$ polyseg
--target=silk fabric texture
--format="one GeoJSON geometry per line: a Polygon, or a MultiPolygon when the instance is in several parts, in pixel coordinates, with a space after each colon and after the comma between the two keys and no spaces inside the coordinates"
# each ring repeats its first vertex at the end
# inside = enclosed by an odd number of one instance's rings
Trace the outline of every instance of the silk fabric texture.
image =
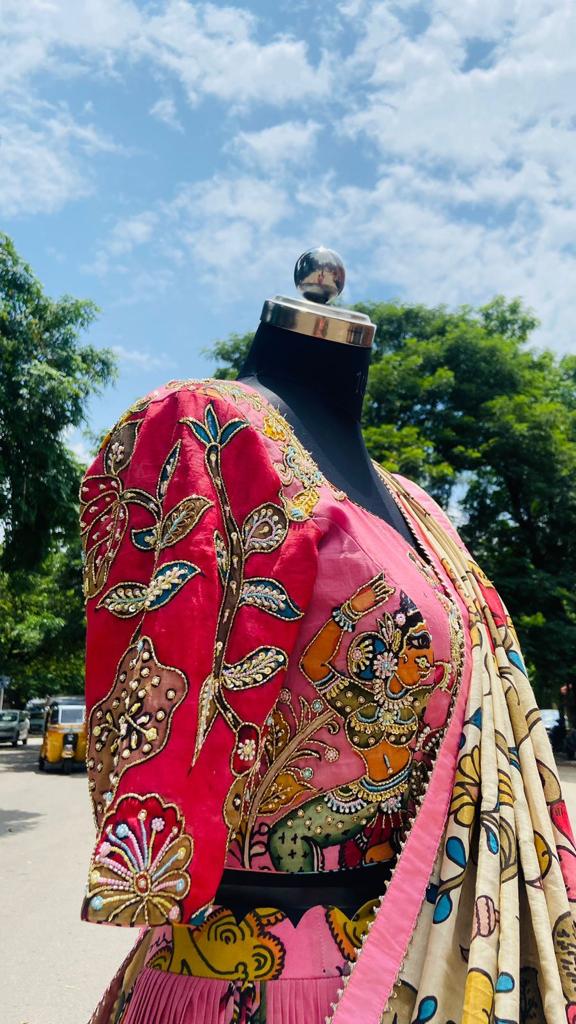
{"type": "MultiPolygon", "coordinates": [[[[418,571],[428,584],[414,603],[415,581],[408,595],[383,574],[338,578],[334,567],[333,621],[304,630],[304,639],[355,630],[366,603],[382,634],[367,631],[346,677],[329,665],[322,678],[302,642],[303,627],[315,620],[314,584],[325,555],[326,521],[340,518],[354,532],[354,516],[367,534],[387,527],[347,501],[326,481],[279,414],[249,388],[217,381],[170,384],[133,407],[109,436],[81,488],[88,631],[89,776],[98,835],[83,913],[88,920],[133,926],[200,925],[209,912],[223,867],[247,850],[245,825],[269,749],[274,718],[295,662],[305,667],[319,694],[308,702],[310,717],[335,707],[338,688],[398,684],[397,658],[382,646],[382,636],[397,636],[397,653],[420,647],[420,664],[428,660],[419,691],[429,686],[417,723],[408,699],[387,717],[395,742],[353,734],[351,707],[345,728],[357,763],[363,753],[367,790],[375,789],[366,744],[381,741],[392,757],[390,782],[377,783],[381,828],[373,844],[374,859],[394,854],[395,870],[353,968],[345,975],[333,1015],[336,1024],[497,1020],[576,1020],[575,877],[576,854],[547,738],[539,718],[510,620],[496,592],[467,553],[442,511],[416,486],[382,473],[430,563],[416,555],[418,571]],[[445,605],[436,629],[434,658],[425,638],[434,599],[445,605]],[[406,782],[410,773],[420,779],[417,800],[406,782]],[[400,748],[411,772],[393,760],[400,748]]],[[[282,786],[267,788],[268,807],[312,807],[313,786],[301,759],[284,773],[282,786]]],[[[352,830],[347,847],[330,842],[315,869],[335,868],[334,849],[344,864],[358,843],[352,830]]],[[[363,825],[374,825],[366,793],[333,785],[330,808],[353,798],[369,809],[363,825]]],[[[282,844],[269,840],[268,869],[287,870],[282,844]]],[[[398,704],[398,694],[388,690],[379,703],[398,704]]]]}

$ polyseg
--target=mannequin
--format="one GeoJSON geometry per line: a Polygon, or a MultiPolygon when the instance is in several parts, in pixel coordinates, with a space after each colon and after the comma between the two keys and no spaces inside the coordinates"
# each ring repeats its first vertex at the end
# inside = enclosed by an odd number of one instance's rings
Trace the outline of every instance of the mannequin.
{"type": "MultiPolygon", "coordinates": [[[[346,310],[320,306],[317,302],[302,302],[278,298],[265,304],[262,318],[239,378],[258,391],[285,416],[306,450],[310,452],[326,479],[356,503],[391,525],[413,546],[414,539],[393,498],[374,468],[363,438],[360,422],[370,363],[370,348],[374,330],[368,319],[346,310]],[[299,330],[277,326],[286,319],[286,309],[308,307],[304,312],[320,315],[323,322],[333,320],[337,328],[344,322],[363,324],[360,334],[362,344],[330,340],[302,332],[313,321],[300,317],[299,330]]],[[[326,268],[335,264],[340,273],[337,290],[344,284],[344,268],[336,254],[327,249],[317,249],[303,255],[296,265],[295,280],[306,296],[319,293],[318,283],[310,284],[310,277],[326,276],[326,268]],[[302,281],[298,270],[303,266],[308,272],[302,281]]],[[[333,289],[323,289],[322,294],[335,294],[333,289]]]]}
{"type": "MultiPolygon", "coordinates": [[[[417,543],[391,494],[375,470],[364,441],[360,422],[370,363],[370,350],[375,328],[368,318],[349,310],[324,306],[313,300],[333,298],[344,285],[344,268],[339,257],[332,250],[316,249],[305,253],[296,263],[295,280],[306,301],[278,297],[265,303],[260,323],[239,378],[256,390],[285,416],[306,450],[310,453],[327,480],[350,499],[397,530],[413,548],[417,543]]],[[[295,924],[306,910],[318,904],[337,907],[351,913],[384,889],[392,868],[389,863],[316,874],[282,874],[268,880],[259,872],[226,868],[215,901],[233,910],[239,920],[254,906],[270,906],[282,910],[295,924]]]]}

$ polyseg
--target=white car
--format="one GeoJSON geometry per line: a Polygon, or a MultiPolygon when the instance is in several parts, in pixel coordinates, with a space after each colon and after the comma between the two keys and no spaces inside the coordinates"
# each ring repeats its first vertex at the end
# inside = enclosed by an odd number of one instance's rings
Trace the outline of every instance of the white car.
{"type": "Polygon", "coordinates": [[[0,711],[0,742],[10,742],[15,748],[20,740],[26,746],[28,739],[30,721],[26,711],[9,709],[0,711]]]}

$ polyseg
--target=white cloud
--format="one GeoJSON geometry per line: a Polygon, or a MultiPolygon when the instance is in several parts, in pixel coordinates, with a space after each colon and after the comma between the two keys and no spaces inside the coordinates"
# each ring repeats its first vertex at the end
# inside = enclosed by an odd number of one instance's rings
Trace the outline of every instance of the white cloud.
{"type": "Polygon", "coordinates": [[[291,101],[327,95],[333,77],[328,62],[323,58],[316,67],[309,60],[307,45],[304,41],[280,36],[260,44],[256,38],[257,21],[247,10],[237,7],[217,7],[211,4],[192,4],[177,0],[167,0],[158,14],[147,17],[140,36],[134,43],[135,52],[146,57],[172,73],[179,79],[191,102],[195,103],[203,96],[212,96],[234,105],[255,103],[281,105],[291,101]]]}
{"type": "Polygon", "coordinates": [[[7,217],[23,213],[37,213],[52,212],[68,201],[88,195],[93,189],[93,175],[84,165],[84,158],[99,153],[116,152],[119,148],[93,125],[76,121],[65,107],[57,107],[47,104],[24,103],[19,100],[17,105],[0,118],[0,212],[7,217]]]}
{"type": "Polygon", "coordinates": [[[430,22],[419,34],[407,31],[397,8],[378,2],[363,5],[363,23],[366,27],[347,62],[346,72],[355,82],[357,101],[349,104],[339,130],[355,144],[370,144],[381,167],[372,189],[339,188],[337,221],[333,218],[333,196],[327,204],[324,223],[339,230],[341,248],[361,252],[360,239],[370,246],[370,258],[357,264],[358,278],[392,282],[400,296],[452,303],[483,301],[496,292],[522,295],[537,311],[545,323],[540,338],[561,348],[574,346],[569,282],[575,278],[574,231],[576,224],[576,139],[571,98],[576,87],[576,7],[568,0],[533,0],[530,4],[504,5],[494,0],[466,0],[459,4],[436,0],[425,8],[430,22]],[[470,43],[480,38],[495,43],[485,68],[468,65],[470,43]]]}
{"type": "Polygon", "coordinates": [[[40,117],[33,104],[36,75],[109,77],[120,90],[132,66],[149,72],[162,96],[148,112],[177,131],[180,124],[172,94],[193,106],[210,97],[223,113],[259,115],[248,127],[239,122],[203,180],[189,180],[156,201],[132,199],[132,207],[103,238],[90,269],[119,276],[123,285],[121,301],[133,301],[185,283],[236,301],[277,289],[289,280],[292,260],[306,245],[321,242],[340,248],[348,262],[349,298],[387,293],[429,302],[481,302],[498,291],[522,295],[546,322],[542,338],[566,349],[571,343],[576,220],[576,138],[572,98],[576,91],[576,7],[572,0],[536,0],[506,5],[499,0],[433,0],[425,5],[406,0],[343,0],[335,5],[328,58],[318,22],[309,20],[309,40],[270,32],[248,7],[169,0],[146,4],[130,0],[4,0],[5,39],[0,44],[0,81],[6,83],[8,114],[1,139],[0,200],[8,213],[51,210],[93,189],[93,159],[115,145],[95,124],[95,108],[85,107],[82,117],[52,106],[40,117]]]}
{"type": "MultiPolygon", "coordinates": [[[[59,114],[52,124],[38,126],[27,110],[25,101],[36,96],[36,82],[42,74],[57,82],[75,78],[109,78],[122,87],[122,75],[135,64],[180,86],[192,105],[209,96],[240,110],[257,103],[277,107],[296,100],[319,98],[328,94],[331,82],[329,62],[323,57],[314,65],[303,40],[278,35],[264,41],[258,39],[258,20],[244,9],[178,0],[163,0],[144,7],[133,0],[4,0],[0,47],[0,89],[4,94],[3,106],[9,121],[2,132],[13,140],[4,152],[5,167],[2,182],[6,184],[2,209],[10,215],[54,210],[61,204],[92,192],[92,168],[85,157],[104,147],[103,134],[69,117],[67,124],[59,114]]],[[[178,131],[180,127],[173,99],[163,97],[152,106],[150,113],[178,131]]]]}
{"type": "Polygon", "coordinates": [[[306,166],[310,163],[316,149],[317,139],[321,126],[317,121],[309,120],[305,122],[286,121],[258,131],[240,131],[230,145],[230,149],[241,157],[246,163],[259,168],[264,172],[281,170],[295,165],[306,166]]]}
{"type": "Polygon", "coordinates": [[[138,214],[118,220],[103,243],[98,249],[92,263],[85,266],[83,270],[103,277],[113,265],[116,271],[126,272],[126,267],[118,260],[130,255],[137,247],[145,245],[151,238],[158,221],[158,214],[154,211],[144,211],[138,214]]]}
{"type": "Polygon", "coordinates": [[[263,287],[267,276],[285,266],[286,249],[291,245],[284,226],[292,211],[292,203],[284,186],[254,176],[232,177],[218,176],[213,179],[182,189],[171,203],[165,205],[169,234],[186,253],[188,264],[202,286],[217,294],[220,301],[236,301],[254,285],[263,287]]]}
{"type": "MultiPolygon", "coordinates": [[[[159,202],[152,210],[142,211],[129,222],[146,227],[146,238],[141,239],[148,263],[163,268],[164,275],[172,275],[172,282],[184,279],[191,290],[204,291],[209,296],[216,294],[220,302],[236,302],[245,298],[247,290],[256,295],[263,289],[268,290],[284,277],[288,279],[295,259],[306,243],[305,238],[296,238],[287,226],[295,207],[286,187],[278,181],[269,181],[255,175],[230,176],[218,175],[211,179],[181,187],[170,200],[159,202]]],[[[117,223],[101,245],[95,264],[84,269],[111,274],[126,274],[126,220],[117,223]]],[[[156,292],[139,288],[141,300],[152,298],[156,292]]]]}
{"type": "Polygon", "coordinates": [[[154,117],[176,131],[182,132],[183,128],[181,123],[178,118],[177,114],[176,105],[173,99],[167,97],[158,100],[150,109],[149,113],[154,117]]]}
{"type": "Polygon", "coordinates": [[[294,99],[326,94],[331,82],[330,70],[324,59],[315,67],[309,59],[307,44],[302,40],[279,36],[260,43],[256,37],[257,19],[240,7],[218,7],[209,3],[191,3],[186,0],[161,0],[158,4],[145,7],[128,0],[4,0],[4,40],[0,45],[0,83],[16,85],[43,69],[57,74],[64,58],[68,73],[90,74],[96,64],[101,71],[112,70],[119,60],[145,61],[172,73],[181,82],[193,103],[207,94],[228,102],[282,104],[294,99]]]}
{"type": "Polygon", "coordinates": [[[152,354],[146,351],[130,348],[120,345],[112,345],[111,348],[121,362],[130,365],[135,366],[141,370],[146,370],[165,369],[174,366],[174,362],[164,353],[152,354]]]}

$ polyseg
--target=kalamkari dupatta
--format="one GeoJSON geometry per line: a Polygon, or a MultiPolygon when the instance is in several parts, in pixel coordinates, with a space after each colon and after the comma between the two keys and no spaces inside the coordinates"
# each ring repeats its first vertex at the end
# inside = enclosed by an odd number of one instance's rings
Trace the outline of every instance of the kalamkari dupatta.
{"type": "Polygon", "coordinates": [[[576,1024],[576,850],[550,746],[525,669],[513,625],[495,589],[469,555],[443,513],[418,487],[382,472],[404,512],[449,573],[469,612],[472,647],[471,680],[463,719],[455,712],[428,790],[357,961],[343,982],[330,1024],[567,1024],[576,1024]]]}

